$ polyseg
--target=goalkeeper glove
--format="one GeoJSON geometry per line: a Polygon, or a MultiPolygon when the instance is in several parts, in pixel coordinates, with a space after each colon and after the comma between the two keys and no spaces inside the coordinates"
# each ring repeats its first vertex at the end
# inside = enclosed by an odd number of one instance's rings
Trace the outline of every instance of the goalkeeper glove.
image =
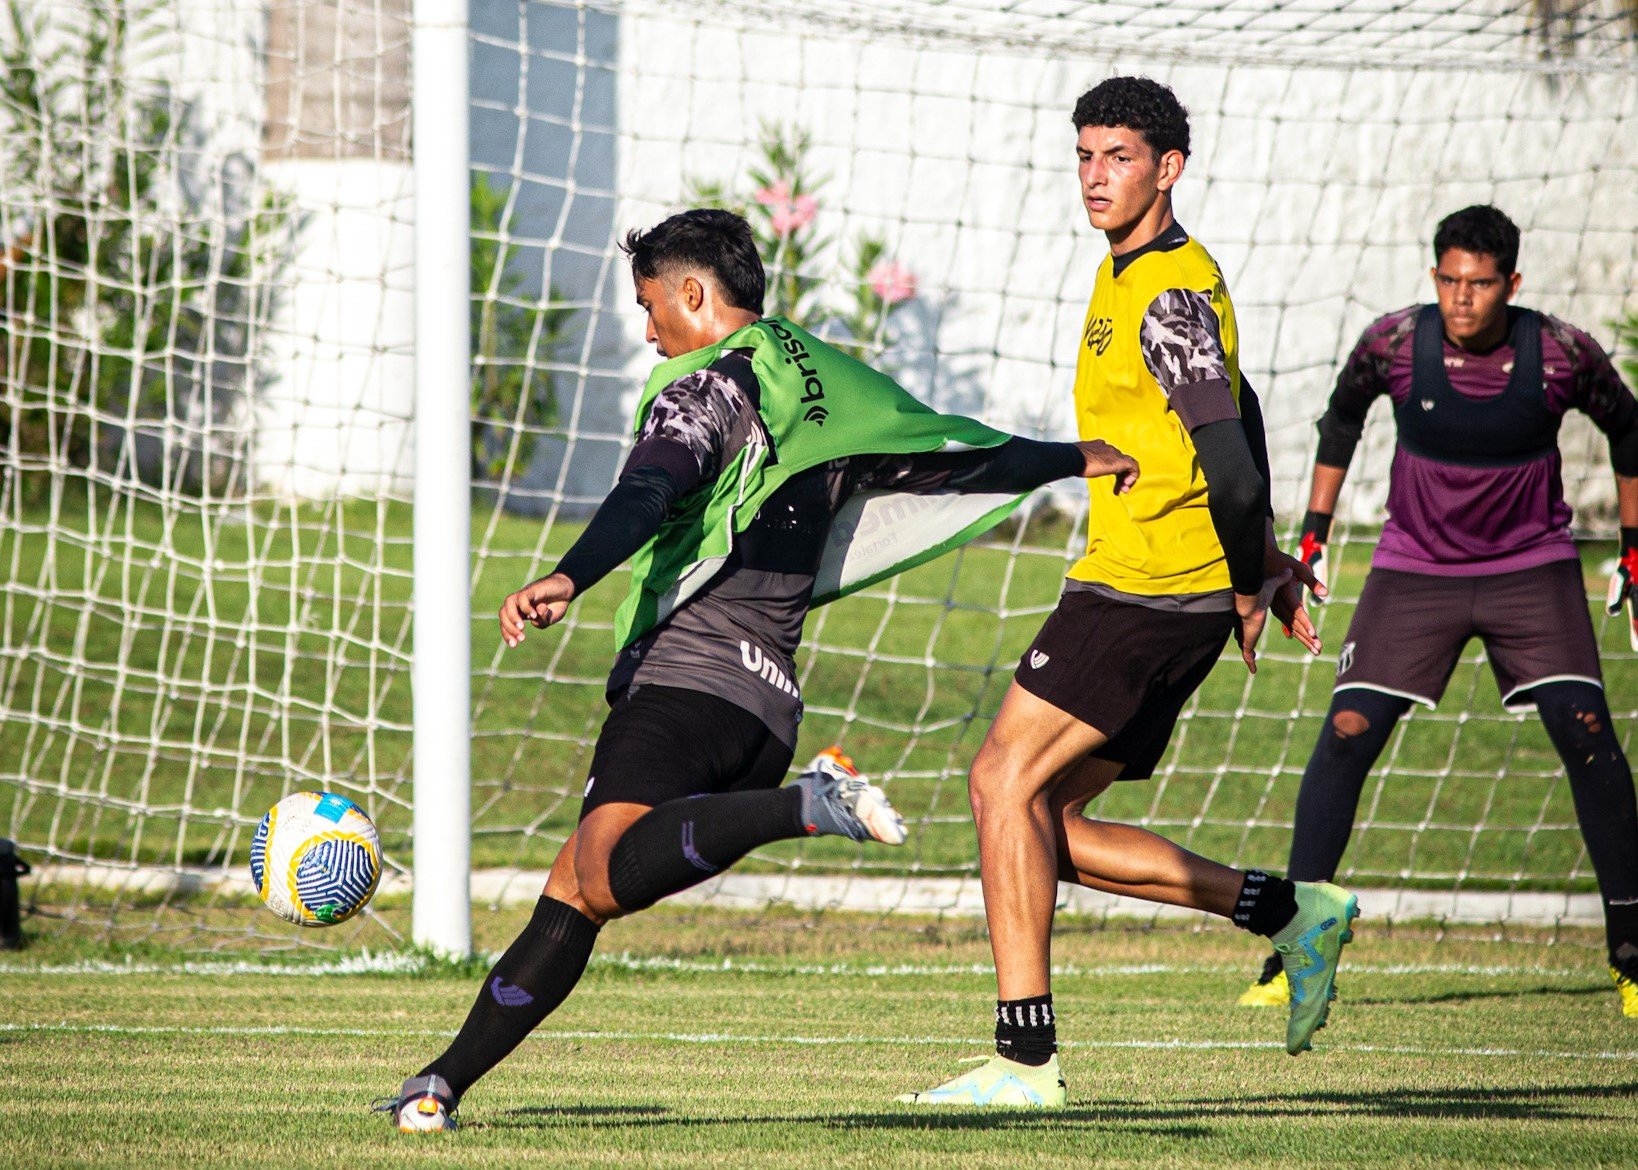
{"type": "MultiPolygon", "coordinates": [[[[1328,513],[1309,510],[1304,518],[1297,558],[1310,568],[1322,584],[1329,585],[1322,569],[1326,545],[1333,517],[1328,513]]],[[[1323,603],[1324,599],[1316,594],[1311,594],[1316,603],[1323,603]]]]}
{"type": "Polygon", "coordinates": [[[1638,597],[1633,596],[1638,585],[1638,529],[1622,526],[1621,531],[1621,554],[1610,580],[1606,600],[1606,611],[1611,617],[1620,614],[1624,606],[1628,611],[1629,623],[1629,639],[1633,649],[1638,651],[1638,597]]]}

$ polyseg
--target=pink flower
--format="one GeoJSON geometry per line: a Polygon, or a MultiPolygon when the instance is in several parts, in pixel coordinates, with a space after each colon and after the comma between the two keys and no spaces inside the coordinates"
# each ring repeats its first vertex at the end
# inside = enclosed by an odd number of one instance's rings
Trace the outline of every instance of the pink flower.
{"type": "Polygon", "coordinates": [[[913,298],[917,291],[917,278],[912,271],[892,261],[882,261],[873,266],[866,276],[873,291],[886,305],[894,305],[913,298]]]}
{"type": "Polygon", "coordinates": [[[790,199],[790,191],[788,181],[782,179],[768,187],[760,189],[756,192],[754,197],[757,202],[765,206],[788,206],[790,199]]]}
{"type": "Polygon", "coordinates": [[[771,226],[775,234],[782,237],[792,234],[812,221],[819,209],[816,197],[809,195],[791,196],[789,182],[782,179],[768,187],[758,190],[754,197],[756,202],[769,209],[771,226]]]}

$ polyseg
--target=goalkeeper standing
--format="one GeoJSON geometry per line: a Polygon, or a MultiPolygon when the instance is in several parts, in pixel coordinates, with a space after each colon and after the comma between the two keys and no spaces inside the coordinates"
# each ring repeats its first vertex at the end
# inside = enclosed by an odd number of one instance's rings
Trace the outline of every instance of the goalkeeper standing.
{"type": "MultiPolygon", "coordinates": [[[[1347,360],[1323,418],[1302,541],[1303,559],[1319,564],[1341,487],[1372,403],[1385,395],[1392,403],[1397,430],[1385,524],[1339,659],[1331,707],[1299,789],[1289,865],[1292,878],[1331,880],[1345,851],[1365,778],[1413,702],[1434,709],[1469,638],[1481,638],[1508,710],[1536,710],[1565,767],[1583,834],[1604,901],[1609,962],[1626,1017],[1638,1018],[1638,820],[1631,772],[1611,720],[1561,477],[1559,422],[1572,407],[1586,413],[1607,436],[1618,489],[1622,554],[1610,595],[1612,614],[1631,599],[1638,562],[1638,406],[1595,341],[1559,319],[1509,304],[1522,282],[1516,267],[1520,230],[1494,206],[1470,206],[1443,219],[1433,236],[1435,304],[1401,309],[1371,323],[1347,360]]],[[[1273,957],[1240,1002],[1252,1006],[1286,1002],[1286,978],[1273,957]]]]}
{"type": "Polygon", "coordinates": [[[666,360],[651,374],[637,408],[635,444],[617,484],[555,571],[508,596],[499,611],[501,637],[509,648],[523,643],[526,627],[555,625],[576,597],[628,560],[633,582],[614,619],[619,653],[607,687],[611,710],[596,743],[577,828],[558,854],[530,922],[489,972],[454,1043],[379,1105],[406,1133],[449,1130],[461,1097],[565,1000],[581,977],[602,925],[708,879],[762,844],[820,834],[902,844],[904,821],[834,748],[820,754],[793,785],[780,787],[793,757],[802,705],[794,658],[808,608],[941,552],[1004,519],[1028,491],[1057,478],[1112,476],[1114,495],[1137,479],[1137,463],[1103,442],[1047,443],[1007,436],[971,419],[933,413],[886,377],[780,318],[761,318],[765,274],[748,223],[727,211],[694,209],[626,238],[638,303],[647,317],[647,338],[666,360]]]}
{"type": "Polygon", "coordinates": [[[1079,351],[1074,397],[1081,434],[1105,434],[1140,461],[1144,479],[1125,497],[1092,491],[1087,553],[1071,570],[1060,602],[1027,651],[970,771],[970,792],[978,834],[985,908],[997,970],[996,1055],[976,1070],[900,1100],[917,1105],[1063,1107],[1067,1093],[1058,1062],[1050,974],[1050,935],[1059,881],[1215,913],[1270,939],[1287,957],[1296,989],[1285,1041],[1291,1054],[1303,1051],[1326,1018],[1341,945],[1349,940],[1354,899],[1329,884],[1298,884],[1257,871],[1242,872],[1197,856],[1144,829],[1085,818],[1082,809],[1114,781],[1147,779],[1159,763],[1181,710],[1236,635],[1246,666],[1255,673],[1255,648],[1270,608],[1313,652],[1319,650],[1294,575],[1312,583],[1308,570],[1274,548],[1268,506],[1267,458],[1260,409],[1239,373],[1235,316],[1221,270],[1175,220],[1170,199],[1190,149],[1187,113],[1169,88],[1145,77],[1116,77],[1083,94],[1073,112],[1083,207],[1111,246],[1098,271],[1079,351]]]}

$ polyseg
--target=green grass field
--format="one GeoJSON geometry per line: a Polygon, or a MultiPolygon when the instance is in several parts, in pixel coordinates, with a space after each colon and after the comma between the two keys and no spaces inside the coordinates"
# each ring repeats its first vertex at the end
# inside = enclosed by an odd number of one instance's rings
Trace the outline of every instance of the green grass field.
{"type": "MultiPolygon", "coordinates": [[[[1596,933],[1510,929],[1465,936],[1362,922],[1333,1024],[1308,1056],[1283,1054],[1281,1013],[1232,1007],[1262,957],[1254,941],[1229,930],[1063,920],[1058,931],[1056,996],[1071,1092],[1068,1112],[1054,1116],[920,1113],[891,1104],[898,1092],[929,1086],[983,1053],[995,994],[981,923],[663,908],[607,930],[580,991],[468,1099],[464,1133],[412,1143],[365,1109],[440,1049],[464,1016],[483,966],[338,974],[355,955],[298,945],[298,936],[243,899],[34,887],[25,895],[34,945],[0,957],[0,1157],[8,1165],[402,1165],[414,1160],[480,1166],[1630,1166],[1638,1133],[1638,1023],[1618,1016],[1596,933]]],[[[384,829],[390,863],[408,865],[407,511],[389,505],[248,515],[241,530],[168,514],[142,502],[30,516],[30,524],[0,530],[0,831],[71,855],[204,864],[243,860],[255,819],[278,795],[317,776],[364,797],[384,829]]],[[[804,750],[840,738],[873,772],[889,774],[893,797],[916,823],[903,852],[882,855],[842,842],[773,846],[743,867],[807,872],[973,873],[963,773],[1012,666],[1057,593],[1066,535],[1048,528],[966,550],[810,620],[804,750]]],[[[1591,888],[1560,767],[1535,723],[1483,717],[1499,713],[1487,670],[1462,666],[1438,717],[1416,716],[1390,755],[1392,776],[1366,789],[1367,818],[1349,855],[1351,881],[1506,888],[1591,888]]],[[[613,579],[583,601],[581,620],[502,657],[488,615],[507,591],[547,566],[577,529],[478,511],[474,743],[476,866],[544,866],[567,830],[600,712],[613,579]]],[[[1175,739],[1164,783],[1117,786],[1098,814],[1146,822],[1199,851],[1242,862],[1279,865],[1298,778],[1329,694],[1328,663],[1307,664],[1276,636],[1254,688],[1235,659],[1224,659],[1175,739]]],[[[362,928],[299,942],[389,945],[409,935],[403,899],[381,898],[362,928]]],[[[1617,713],[1630,711],[1637,668],[1621,633],[1606,628],[1607,663],[1617,713]]],[[[479,947],[499,951],[522,924],[523,908],[478,912],[479,947]]],[[[1369,542],[1348,549],[1337,585],[1355,595],[1369,542]]],[[[1352,607],[1345,601],[1323,611],[1333,649],[1352,607]]],[[[1604,548],[1585,550],[1590,590],[1604,548]]]]}
{"type": "MultiPolygon", "coordinates": [[[[664,908],[609,927],[581,988],[506,1062],[468,1095],[457,1135],[404,1138],[365,1106],[444,1047],[471,1002],[482,968],[401,974],[320,974],[312,967],[235,968],[228,954],[195,960],[157,948],[122,955],[57,937],[0,958],[0,1146],[6,1166],[359,1165],[694,1167],[1375,1167],[1632,1166],[1638,1131],[1638,1020],[1623,1020],[1591,935],[1502,941],[1427,936],[1366,921],[1346,954],[1340,1001],[1314,1052],[1292,1059],[1282,1051],[1283,1012],[1230,1006],[1261,955],[1253,940],[1228,929],[1095,929],[1073,918],[1060,922],[1054,957],[1070,1108],[1058,1115],[919,1112],[892,1103],[893,1094],[940,1081],[986,1051],[994,983],[979,923],[667,912],[664,908]]],[[[499,949],[523,921],[521,910],[479,916],[480,944],[499,949]]]]}

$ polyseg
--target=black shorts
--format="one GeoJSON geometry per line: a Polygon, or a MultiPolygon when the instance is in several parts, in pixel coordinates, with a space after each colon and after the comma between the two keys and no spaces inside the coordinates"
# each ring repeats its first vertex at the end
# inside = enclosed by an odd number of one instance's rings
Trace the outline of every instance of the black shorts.
{"type": "Polygon", "coordinates": [[[1232,611],[1200,613],[1168,611],[1116,600],[1091,591],[1067,590],[1020,662],[1015,677],[1021,688],[1103,733],[1109,740],[1091,756],[1124,765],[1118,779],[1148,779],[1163,756],[1181,710],[1213,668],[1238,620],[1232,611]]]}
{"type": "Polygon", "coordinates": [[[1529,569],[1483,576],[1448,577],[1376,568],[1370,571],[1338,657],[1336,690],[1367,689],[1395,695],[1435,708],[1470,637],[1481,638],[1505,706],[1512,710],[1528,710],[1533,704],[1528,689],[1545,682],[1575,680],[1602,686],[1599,656],[1579,560],[1566,559],[1529,569]]]}
{"type": "Polygon", "coordinates": [[[628,803],[653,807],[675,799],[708,794],[778,787],[783,781],[794,754],[755,714],[708,692],[650,684],[629,687],[614,702],[596,743],[579,819],[603,804],[628,803]]]}

